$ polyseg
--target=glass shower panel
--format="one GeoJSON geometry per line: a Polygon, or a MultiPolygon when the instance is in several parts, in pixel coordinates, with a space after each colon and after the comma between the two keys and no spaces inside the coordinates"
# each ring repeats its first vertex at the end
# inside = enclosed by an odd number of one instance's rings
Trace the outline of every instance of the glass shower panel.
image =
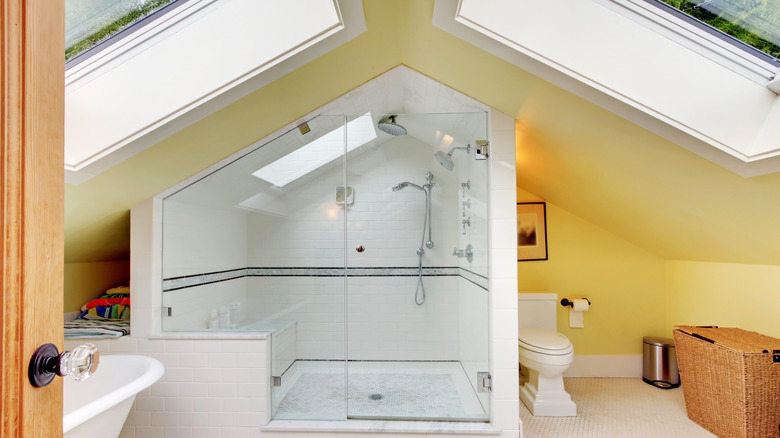
{"type": "Polygon", "coordinates": [[[345,139],[345,118],[341,116],[320,116],[264,144],[260,144],[163,200],[163,306],[169,308],[162,320],[163,331],[266,332],[270,334],[270,355],[267,364],[271,378],[271,416],[276,419],[335,420],[346,419],[345,321],[345,249],[344,172],[345,152],[350,145],[345,139]]]}
{"type": "MultiPolygon", "coordinates": [[[[488,371],[487,201],[488,195],[487,161],[476,158],[476,143],[487,139],[487,113],[460,113],[456,114],[400,114],[394,119],[403,129],[377,130],[377,139],[371,145],[349,154],[347,164],[347,183],[352,201],[347,203],[347,274],[348,418],[359,419],[489,421],[488,393],[478,392],[477,373],[488,371]]],[[[356,135],[348,127],[347,136],[356,135]]]]}
{"type": "Polygon", "coordinates": [[[487,139],[487,113],[401,114],[394,118],[368,114],[349,116],[319,116],[265,144],[258,143],[163,200],[163,307],[162,331],[262,332],[269,333],[270,352],[267,363],[271,396],[270,413],[273,419],[325,420],[366,419],[489,421],[488,393],[479,392],[477,373],[488,371],[488,325],[487,227],[488,178],[486,161],[476,153],[476,145],[487,139]]]}

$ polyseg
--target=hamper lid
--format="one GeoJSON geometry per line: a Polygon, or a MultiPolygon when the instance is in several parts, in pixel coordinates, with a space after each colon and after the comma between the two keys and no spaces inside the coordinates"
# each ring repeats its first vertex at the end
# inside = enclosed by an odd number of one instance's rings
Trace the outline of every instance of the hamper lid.
{"type": "Polygon", "coordinates": [[[724,346],[733,350],[745,353],[758,353],[771,352],[774,350],[780,350],[780,339],[737,328],[717,327],[677,326],[674,331],[684,333],[698,338],[703,340],[724,346]]]}

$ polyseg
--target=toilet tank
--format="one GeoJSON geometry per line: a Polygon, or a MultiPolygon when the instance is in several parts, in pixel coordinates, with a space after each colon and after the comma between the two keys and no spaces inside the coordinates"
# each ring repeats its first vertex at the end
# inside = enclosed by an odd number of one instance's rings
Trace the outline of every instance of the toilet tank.
{"type": "Polygon", "coordinates": [[[554,331],[557,331],[557,314],[558,296],[554,293],[518,293],[518,329],[529,328],[542,328],[554,331]]]}

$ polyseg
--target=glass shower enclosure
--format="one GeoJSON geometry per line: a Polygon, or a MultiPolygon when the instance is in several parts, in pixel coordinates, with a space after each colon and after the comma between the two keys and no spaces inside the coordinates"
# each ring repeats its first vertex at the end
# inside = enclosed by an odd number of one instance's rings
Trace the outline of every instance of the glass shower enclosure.
{"type": "Polygon", "coordinates": [[[175,310],[161,322],[164,331],[270,332],[271,356],[268,366],[272,419],[309,420],[384,419],[443,421],[489,421],[489,399],[480,387],[480,373],[488,372],[488,164],[476,148],[488,138],[486,112],[440,114],[320,115],[270,141],[253,145],[194,179],[190,184],[163,200],[163,305],[175,310]]]}

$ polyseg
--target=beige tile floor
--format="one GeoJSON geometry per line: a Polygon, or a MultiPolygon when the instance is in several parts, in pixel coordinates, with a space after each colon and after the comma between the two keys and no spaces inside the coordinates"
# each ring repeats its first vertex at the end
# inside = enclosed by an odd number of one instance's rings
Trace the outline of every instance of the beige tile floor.
{"type": "Polygon", "coordinates": [[[687,418],[682,388],[666,390],[657,388],[647,384],[638,378],[565,378],[565,386],[578,408],[578,415],[574,417],[533,417],[521,402],[520,415],[523,425],[523,438],[711,438],[715,436],[687,418]]]}

